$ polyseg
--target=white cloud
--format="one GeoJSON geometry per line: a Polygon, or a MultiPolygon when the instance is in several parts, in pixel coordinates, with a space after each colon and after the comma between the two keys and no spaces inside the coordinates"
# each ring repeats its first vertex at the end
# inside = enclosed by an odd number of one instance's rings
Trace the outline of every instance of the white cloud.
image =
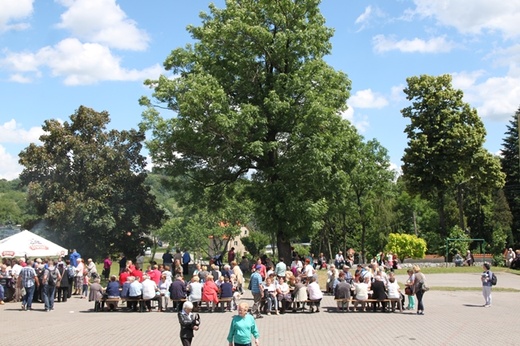
{"type": "Polygon", "coordinates": [[[3,162],[0,166],[0,179],[12,180],[18,178],[23,169],[21,165],[18,164],[18,158],[7,153],[4,147],[0,145],[0,162],[3,162]]]}
{"type": "Polygon", "coordinates": [[[31,15],[33,11],[33,4],[34,0],[1,0],[0,3],[1,10],[0,13],[0,33],[11,30],[22,30],[28,28],[29,24],[20,20],[25,19],[31,15]]]}
{"type": "Polygon", "coordinates": [[[130,50],[144,50],[148,47],[149,37],[145,31],[138,28],[136,22],[126,17],[126,14],[114,0],[58,0],[59,3],[68,8],[61,16],[61,21],[57,26],[69,30],[73,35],[81,40],[105,45],[112,48],[130,50]]]}
{"type": "Polygon", "coordinates": [[[520,36],[520,30],[518,30],[518,24],[520,21],[520,1],[516,0],[500,1],[478,0],[459,0],[455,1],[449,0],[414,0],[416,8],[408,13],[424,17],[433,17],[442,25],[454,27],[460,32],[464,34],[476,34],[498,32],[502,34],[505,38],[512,38],[520,36]]]}
{"type": "Polygon", "coordinates": [[[367,6],[362,14],[356,18],[355,23],[355,24],[360,25],[358,32],[370,26],[371,23],[379,18],[384,18],[385,14],[379,7],[367,6]]]}
{"type": "Polygon", "coordinates": [[[498,121],[507,121],[517,110],[520,98],[520,72],[516,67],[516,65],[512,65],[507,76],[496,76],[483,79],[487,75],[481,70],[470,72],[453,73],[453,88],[460,89],[464,92],[464,100],[476,108],[480,116],[489,118],[498,121]]]}
{"type": "Polygon", "coordinates": [[[33,81],[33,79],[29,77],[21,75],[22,74],[12,74],[9,79],[10,81],[22,84],[27,84],[33,81]]]}
{"type": "Polygon", "coordinates": [[[385,97],[373,92],[371,89],[361,90],[356,92],[349,100],[349,104],[354,107],[361,108],[375,108],[379,109],[384,107],[388,105],[388,102],[385,97]]]}
{"type": "MultiPolygon", "coordinates": [[[[0,64],[7,66],[16,73],[36,71],[34,76],[39,77],[39,69],[43,67],[49,68],[53,76],[63,77],[65,85],[77,85],[92,84],[102,81],[139,81],[148,78],[156,78],[164,71],[159,64],[140,70],[133,69],[129,70],[120,66],[121,59],[111,53],[110,49],[97,43],[81,43],[78,39],[68,38],[51,47],[47,46],[34,53],[17,53],[7,52],[6,56],[0,64]]],[[[31,78],[26,75],[19,75],[15,78],[11,76],[12,80],[26,81],[31,78]]]]}
{"type": "Polygon", "coordinates": [[[476,108],[482,117],[488,117],[500,121],[507,121],[515,112],[518,108],[520,97],[520,78],[516,78],[511,76],[506,76],[504,77],[496,77],[488,78],[485,82],[478,85],[471,89],[469,93],[474,93],[474,98],[480,98],[483,102],[476,108]]]}
{"type": "Polygon", "coordinates": [[[474,86],[478,79],[485,75],[485,70],[479,70],[475,71],[468,72],[464,71],[457,73],[452,73],[452,84],[455,89],[467,90],[474,86]]]}
{"type": "Polygon", "coordinates": [[[372,6],[369,6],[365,8],[365,10],[355,21],[356,24],[362,24],[366,23],[369,19],[372,12],[372,6]]]}
{"type": "Polygon", "coordinates": [[[342,118],[343,118],[349,121],[360,133],[364,133],[368,129],[369,125],[368,117],[365,115],[357,116],[359,115],[354,115],[355,112],[353,107],[349,105],[347,109],[341,113],[342,118]]]}
{"type": "Polygon", "coordinates": [[[391,87],[391,99],[394,101],[398,102],[406,99],[406,97],[403,91],[405,88],[405,86],[401,84],[402,85],[399,85],[391,87]]]}
{"type": "Polygon", "coordinates": [[[0,125],[0,143],[25,143],[38,142],[40,137],[44,132],[41,127],[33,127],[28,130],[23,129],[16,121],[17,120],[13,119],[0,125]]]}
{"type": "Polygon", "coordinates": [[[397,40],[395,38],[382,35],[377,35],[372,38],[374,49],[377,53],[381,53],[389,51],[396,50],[406,53],[443,53],[450,52],[456,45],[452,42],[447,40],[443,37],[434,37],[428,40],[425,40],[417,38],[410,40],[405,39],[397,40]]]}

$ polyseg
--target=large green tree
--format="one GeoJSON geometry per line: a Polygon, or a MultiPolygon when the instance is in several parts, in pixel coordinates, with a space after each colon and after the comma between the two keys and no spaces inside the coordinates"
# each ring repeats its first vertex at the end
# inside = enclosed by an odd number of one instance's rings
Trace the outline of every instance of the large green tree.
{"type": "Polygon", "coordinates": [[[144,182],[146,177],[145,166],[145,159],[140,153],[144,136],[141,132],[133,130],[125,131],[107,130],[106,127],[110,120],[108,112],[97,112],[82,105],[70,118],[70,122],[61,123],[56,120],[45,120],[43,127],[45,134],[40,137],[41,145],[32,144],[20,153],[20,164],[25,167],[20,176],[21,182],[28,187],[28,200],[35,208],[39,216],[62,244],[71,248],[76,248],[84,255],[99,258],[107,253],[123,252],[130,258],[135,256],[141,251],[149,231],[161,225],[163,214],[144,182]]]}
{"type": "Polygon", "coordinates": [[[452,88],[450,75],[433,76],[423,75],[418,77],[411,77],[407,79],[408,86],[403,90],[412,105],[401,110],[404,117],[409,118],[411,122],[405,129],[408,139],[408,146],[403,157],[403,174],[408,187],[412,192],[420,194],[436,204],[439,213],[440,235],[446,237],[449,226],[446,221],[445,207],[452,197],[457,198],[461,228],[465,229],[464,198],[463,194],[468,185],[475,184],[480,187],[500,187],[503,182],[497,159],[483,149],[486,131],[476,110],[463,101],[463,92],[452,88]],[[452,193],[457,192],[455,197],[452,193]]]}
{"type": "Polygon", "coordinates": [[[157,80],[150,80],[145,83],[154,88],[155,104],[144,97],[140,102],[148,107],[143,116],[143,129],[152,131],[152,139],[147,143],[154,161],[170,175],[187,177],[192,197],[210,188],[217,204],[221,195],[231,192],[223,187],[242,179],[247,181],[246,190],[255,207],[255,218],[259,227],[275,235],[280,256],[290,259],[290,242],[293,237],[315,231],[323,226],[320,221],[325,210],[322,197],[336,148],[334,138],[346,135],[339,113],[345,109],[351,83],[344,73],[335,70],[325,63],[324,56],[330,53],[332,30],[324,25],[325,21],[319,10],[319,0],[244,0],[227,2],[224,10],[210,4],[210,12],[201,14],[202,26],[187,28],[196,43],[172,51],[164,65],[175,77],[162,76],[157,80]],[[158,108],[165,108],[174,112],[169,119],[159,113],[158,108]]]}
{"type": "Polygon", "coordinates": [[[518,120],[520,116],[520,107],[511,119],[506,131],[502,146],[502,159],[501,157],[502,171],[506,174],[504,191],[510,209],[513,216],[512,231],[513,239],[507,239],[510,246],[520,247],[520,157],[519,152],[520,148],[519,143],[519,136],[518,132],[519,126],[518,120]]]}

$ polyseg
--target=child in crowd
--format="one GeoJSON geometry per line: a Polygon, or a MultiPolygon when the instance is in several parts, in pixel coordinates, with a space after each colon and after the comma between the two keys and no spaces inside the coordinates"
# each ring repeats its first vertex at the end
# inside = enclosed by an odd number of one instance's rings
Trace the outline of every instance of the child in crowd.
{"type": "Polygon", "coordinates": [[[408,297],[408,306],[405,308],[408,310],[414,310],[415,308],[414,288],[415,282],[415,277],[414,273],[412,269],[409,269],[407,272],[409,276],[408,279],[405,284],[405,293],[408,297]]]}
{"type": "Polygon", "coordinates": [[[88,289],[90,284],[90,280],[87,269],[85,269],[83,273],[82,293],[82,299],[86,299],[88,296],[88,289]]]}

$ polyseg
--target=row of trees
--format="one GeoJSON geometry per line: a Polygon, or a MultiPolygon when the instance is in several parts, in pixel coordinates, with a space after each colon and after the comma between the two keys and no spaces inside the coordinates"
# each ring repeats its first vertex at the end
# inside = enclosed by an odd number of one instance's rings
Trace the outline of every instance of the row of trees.
{"type": "Polygon", "coordinates": [[[312,242],[314,252],[324,252],[331,256],[339,250],[358,249],[362,260],[384,249],[390,233],[414,234],[426,240],[430,252],[444,253],[444,241],[456,226],[471,238],[483,238],[497,250],[520,241],[520,222],[513,223],[509,206],[520,208],[514,186],[518,185],[518,156],[513,158],[519,135],[510,127],[501,169],[500,161],[483,148],[485,129],[475,110],[462,101],[463,92],[452,88],[450,75],[409,77],[404,91],[411,105],[401,111],[411,122],[405,130],[409,140],[403,159],[403,175],[397,178],[391,170],[387,151],[375,140],[365,140],[341,114],[345,110],[351,84],[346,74],[335,70],[325,62],[324,57],[331,52],[332,29],[326,27],[316,0],[244,0],[228,3],[223,10],[210,5],[210,12],[201,15],[202,25],[187,27],[195,43],[173,50],[163,65],[172,75],[144,82],[154,90],[152,99],[144,97],[139,102],[146,108],[138,131],[107,131],[108,114],[81,107],[71,117],[71,122],[45,121],[42,146],[31,145],[19,155],[25,168],[20,178],[28,190],[28,201],[38,215],[67,243],[81,242],[97,253],[118,250],[135,253],[148,232],[182,248],[204,251],[210,238],[221,241],[221,250],[246,225],[254,234],[246,241],[251,249],[266,238],[276,246],[280,255],[289,259],[291,242],[312,242]],[[154,163],[154,175],[146,179],[145,160],[140,154],[145,132],[149,135],[146,144],[154,163]]]}

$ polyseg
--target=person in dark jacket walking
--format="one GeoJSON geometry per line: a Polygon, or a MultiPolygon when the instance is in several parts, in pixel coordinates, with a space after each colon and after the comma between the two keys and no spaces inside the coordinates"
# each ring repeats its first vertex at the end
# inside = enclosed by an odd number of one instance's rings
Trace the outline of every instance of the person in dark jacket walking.
{"type": "Polygon", "coordinates": [[[188,301],[184,302],[182,311],[178,312],[178,317],[180,325],[180,334],[181,344],[184,346],[190,346],[194,335],[194,331],[199,329],[200,321],[200,316],[196,313],[192,313],[193,308],[193,304],[188,301]]]}

